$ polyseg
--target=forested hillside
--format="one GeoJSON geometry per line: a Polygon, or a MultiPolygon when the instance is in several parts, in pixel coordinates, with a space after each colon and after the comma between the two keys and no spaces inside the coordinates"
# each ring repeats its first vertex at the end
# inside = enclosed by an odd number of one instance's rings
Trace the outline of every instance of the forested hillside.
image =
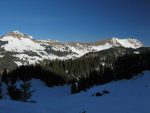
{"type": "Polygon", "coordinates": [[[34,78],[39,79],[43,81],[49,86],[67,84],[78,82],[76,83],[80,84],[78,91],[87,89],[88,88],[94,85],[103,84],[112,81],[112,80],[129,79],[134,76],[146,70],[150,70],[150,48],[141,48],[134,50],[136,49],[129,49],[121,47],[117,47],[115,48],[108,49],[102,51],[89,53],[80,58],[72,60],[73,59],[67,60],[57,60],[57,59],[52,61],[48,60],[46,60],[37,65],[35,65],[21,66],[12,71],[9,72],[8,73],[6,69],[2,74],[2,81],[3,81],[8,84],[9,83],[14,84],[17,80],[21,79],[19,80],[27,81],[34,78]]]}

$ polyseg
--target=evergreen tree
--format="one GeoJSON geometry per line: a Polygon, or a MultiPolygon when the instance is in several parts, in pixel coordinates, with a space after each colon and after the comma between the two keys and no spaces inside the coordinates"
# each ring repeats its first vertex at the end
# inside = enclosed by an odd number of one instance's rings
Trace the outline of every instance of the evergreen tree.
{"type": "Polygon", "coordinates": [[[7,84],[8,84],[8,77],[7,70],[5,68],[2,73],[2,77],[1,80],[7,84]]]}
{"type": "Polygon", "coordinates": [[[32,92],[34,91],[30,91],[31,84],[29,83],[31,82],[23,82],[20,86],[20,88],[17,88],[15,84],[12,84],[10,87],[9,85],[7,91],[8,89],[8,94],[12,100],[23,101],[24,102],[28,101],[28,99],[32,96],[32,92]]]}
{"type": "Polygon", "coordinates": [[[3,97],[2,85],[2,83],[0,83],[0,99],[4,98],[3,97]]]}
{"type": "Polygon", "coordinates": [[[21,84],[20,89],[21,87],[20,91],[21,89],[21,101],[25,101],[24,102],[28,100],[32,95],[32,92],[34,91],[30,91],[31,83],[29,82],[23,82],[23,84],[21,84]]]}
{"type": "Polygon", "coordinates": [[[71,90],[71,94],[74,94],[79,92],[78,89],[78,84],[79,83],[75,82],[73,84],[72,82],[71,90]]]}
{"type": "Polygon", "coordinates": [[[21,98],[21,90],[16,87],[15,85],[8,86],[8,87],[7,91],[8,89],[8,94],[12,100],[18,100],[18,102],[21,98]]]}

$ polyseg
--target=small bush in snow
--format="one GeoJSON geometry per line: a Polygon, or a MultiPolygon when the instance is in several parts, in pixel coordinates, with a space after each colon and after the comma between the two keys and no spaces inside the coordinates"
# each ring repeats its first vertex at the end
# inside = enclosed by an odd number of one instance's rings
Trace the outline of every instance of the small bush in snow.
{"type": "Polygon", "coordinates": [[[105,91],[104,89],[103,94],[109,94],[110,92],[106,90],[105,91]]]}
{"type": "Polygon", "coordinates": [[[97,96],[102,96],[103,94],[99,92],[98,92],[94,95],[97,96]]]}
{"type": "Polygon", "coordinates": [[[80,112],[83,113],[88,113],[86,111],[82,111],[84,112],[80,112]]]}
{"type": "Polygon", "coordinates": [[[107,94],[111,93],[110,92],[106,90],[101,91],[103,92],[97,92],[92,94],[92,96],[101,96],[107,94]]]}

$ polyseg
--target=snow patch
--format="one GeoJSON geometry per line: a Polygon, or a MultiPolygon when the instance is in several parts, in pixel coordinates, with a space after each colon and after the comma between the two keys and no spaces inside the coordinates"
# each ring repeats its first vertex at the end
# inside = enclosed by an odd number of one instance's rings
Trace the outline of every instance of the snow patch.
{"type": "Polygon", "coordinates": [[[15,64],[16,62],[17,66],[19,66],[24,65],[19,61],[14,61],[15,64]]]}
{"type": "Polygon", "coordinates": [[[133,52],[136,54],[140,54],[140,52],[138,51],[133,52]]]}
{"type": "Polygon", "coordinates": [[[106,45],[94,46],[91,48],[94,50],[99,51],[111,48],[113,46],[108,43],[104,44],[106,45]]]}
{"type": "Polygon", "coordinates": [[[27,38],[20,38],[22,39],[15,38],[11,36],[6,36],[1,39],[0,40],[3,41],[8,41],[8,44],[3,45],[2,48],[3,48],[7,51],[21,52],[28,51],[35,51],[36,52],[44,50],[46,48],[43,47],[39,44],[32,41],[31,39],[27,38]]]}
{"type": "Polygon", "coordinates": [[[0,59],[1,58],[5,55],[0,55],[0,59]]]}

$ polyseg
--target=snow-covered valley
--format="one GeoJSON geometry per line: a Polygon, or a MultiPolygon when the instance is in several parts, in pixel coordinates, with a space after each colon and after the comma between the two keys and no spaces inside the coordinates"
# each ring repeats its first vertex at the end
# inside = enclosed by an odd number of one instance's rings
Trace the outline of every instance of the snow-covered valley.
{"type": "Polygon", "coordinates": [[[7,99],[0,100],[0,113],[53,113],[150,113],[150,107],[149,109],[150,103],[150,72],[146,71],[144,75],[140,75],[131,79],[132,80],[125,80],[115,81],[102,85],[96,86],[92,88],[90,88],[87,92],[83,92],[71,95],[70,86],[67,85],[63,86],[56,86],[51,88],[47,87],[44,83],[39,80],[32,80],[32,89],[36,89],[32,96],[32,100],[36,101],[36,103],[29,103],[23,102],[13,101],[7,98],[7,99]],[[91,95],[97,92],[101,92],[104,90],[108,90],[110,93],[102,95],[103,96],[93,96],[91,95]]]}

